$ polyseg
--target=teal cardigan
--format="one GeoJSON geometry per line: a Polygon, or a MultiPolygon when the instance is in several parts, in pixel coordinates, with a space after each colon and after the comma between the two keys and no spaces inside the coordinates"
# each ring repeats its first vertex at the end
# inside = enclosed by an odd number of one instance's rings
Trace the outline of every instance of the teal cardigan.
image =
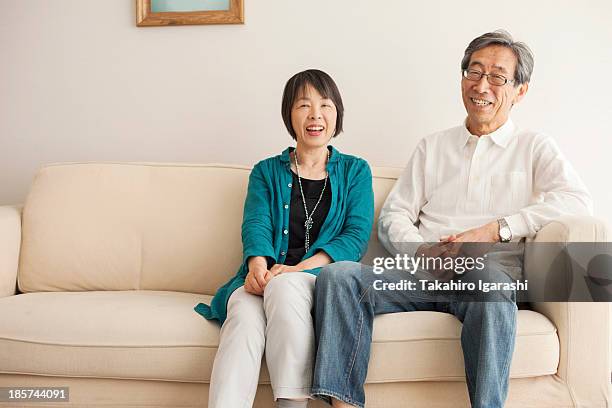
{"type": "MultiPolygon", "coordinates": [[[[227,303],[233,291],[244,285],[248,269],[247,262],[250,257],[257,256],[267,257],[279,264],[284,264],[289,242],[289,213],[292,188],[300,188],[292,185],[292,177],[289,154],[294,148],[287,148],[282,154],[266,159],[256,164],[250,175],[247,194],[244,207],[242,230],[243,254],[242,264],[235,276],[218,290],[209,305],[201,303],[194,307],[195,311],[207,319],[217,319],[222,325],[227,315],[227,303]]],[[[331,205],[318,237],[302,259],[307,259],[318,251],[325,251],[335,263],[346,260],[359,261],[366,251],[374,216],[374,201],[371,171],[365,160],[338,152],[335,148],[330,146],[330,157],[327,167],[332,193],[331,205]]],[[[318,275],[320,268],[303,271],[318,275]]]]}

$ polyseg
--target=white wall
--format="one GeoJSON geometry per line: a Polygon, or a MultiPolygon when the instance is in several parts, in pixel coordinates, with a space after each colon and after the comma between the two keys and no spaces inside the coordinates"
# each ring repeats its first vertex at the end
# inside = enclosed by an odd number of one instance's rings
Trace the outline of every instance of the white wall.
{"type": "Polygon", "coordinates": [[[278,0],[245,0],[246,25],[136,28],[133,0],[0,0],[0,204],[22,202],[37,167],[49,162],[94,160],[125,161],[219,162],[249,164],[276,153],[290,143],[280,117],[280,100],[283,84],[294,72],[315,66],[329,72],[338,82],[346,104],[345,131],[335,143],[342,150],[365,157],[372,165],[403,166],[418,140],[428,133],[460,123],[464,115],[459,90],[459,63],[465,47],[477,34],[504,27],[532,47],[537,59],[528,97],[515,109],[514,119],[520,126],[541,129],[553,135],[594,194],[597,215],[612,220],[612,197],[608,163],[612,162],[612,23],[612,2],[608,0],[577,1],[525,0],[504,3],[476,0],[468,3],[452,1],[278,0]]]}

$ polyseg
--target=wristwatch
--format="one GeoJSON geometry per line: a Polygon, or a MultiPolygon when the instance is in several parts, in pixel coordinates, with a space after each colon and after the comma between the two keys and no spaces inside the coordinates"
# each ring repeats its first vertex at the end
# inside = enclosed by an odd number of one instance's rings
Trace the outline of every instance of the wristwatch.
{"type": "Polygon", "coordinates": [[[506,243],[511,241],[512,237],[512,233],[508,224],[505,218],[501,218],[497,220],[499,225],[499,230],[500,242],[502,242],[506,243]]]}

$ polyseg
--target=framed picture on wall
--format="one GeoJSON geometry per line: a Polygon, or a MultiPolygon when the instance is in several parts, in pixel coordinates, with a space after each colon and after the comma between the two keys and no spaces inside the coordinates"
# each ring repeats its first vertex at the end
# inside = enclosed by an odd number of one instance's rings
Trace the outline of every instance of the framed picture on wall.
{"type": "Polygon", "coordinates": [[[214,24],[240,24],[244,23],[243,0],[136,0],[136,5],[137,27],[150,26],[185,25],[214,24]]]}

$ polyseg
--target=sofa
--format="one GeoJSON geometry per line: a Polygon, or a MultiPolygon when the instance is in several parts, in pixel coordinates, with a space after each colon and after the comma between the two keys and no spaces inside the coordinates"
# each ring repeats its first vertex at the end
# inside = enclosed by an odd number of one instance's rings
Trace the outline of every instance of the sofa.
{"type": "MultiPolygon", "coordinates": [[[[69,402],[0,403],[0,406],[46,407],[57,406],[90,407],[206,407],[211,371],[219,338],[219,326],[194,313],[193,306],[209,300],[217,288],[235,273],[241,259],[240,225],[249,172],[249,167],[218,165],[95,163],[72,163],[45,166],[37,174],[23,206],[0,206],[0,387],[69,387],[69,402]]],[[[610,407],[611,306],[607,303],[533,303],[518,312],[518,331],[506,407],[610,407]]],[[[380,316],[376,318],[366,391],[368,408],[421,407],[469,407],[460,342],[461,323],[452,315],[433,312],[414,312],[380,316]]],[[[543,227],[534,240],[543,242],[610,241],[610,231],[603,221],[590,217],[565,217],[543,227]]],[[[377,213],[401,169],[373,167],[376,209],[377,213]]],[[[550,261],[545,254],[526,252],[526,274],[535,286],[542,284],[537,272],[550,261]]],[[[268,374],[263,363],[255,407],[274,407],[268,374]]],[[[385,254],[373,229],[365,262],[385,254]]],[[[311,401],[309,407],[325,407],[321,401],[311,401]]]]}

